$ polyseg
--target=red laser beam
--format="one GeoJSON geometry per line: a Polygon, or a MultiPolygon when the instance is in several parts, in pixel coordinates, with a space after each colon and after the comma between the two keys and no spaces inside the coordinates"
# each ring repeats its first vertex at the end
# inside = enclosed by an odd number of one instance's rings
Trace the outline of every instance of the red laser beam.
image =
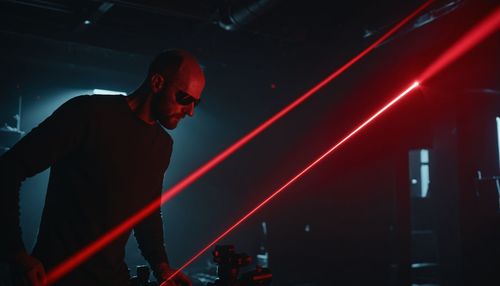
{"type": "Polygon", "coordinates": [[[473,47],[474,45],[483,40],[500,28],[500,5],[492,13],[471,29],[448,49],[421,74],[419,78],[421,81],[425,81],[429,78],[443,69],[473,47]]]}
{"type": "Polygon", "coordinates": [[[159,199],[146,206],[146,207],[99,238],[94,242],[59,264],[50,271],[47,275],[48,282],[47,285],[51,285],[67,273],[89,258],[119,236],[123,234],[170,199],[197,180],[250,141],[274,123],[333,80],[386,40],[431,4],[435,0],[428,0],[368,47],[337,70],[324,79],[297,99],[226,149],[168,190],[165,190],[159,199]]]}
{"type": "MultiPolygon", "coordinates": [[[[165,286],[167,281],[171,279],[219,241],[236,228],[242,223],[297,180],[348,140],[389,108],[391,107],[419,85],[419,81],[417,81],[379,110],[331,148],[317,159],[311,163],[304,169],[286,183],[240,219],[200,251],[191,258],[165,281],[159,286],[165,286]]],[[[421,74],[421,79],[427,79],[439,72],[446,66],[457,59],[500,28],[500,7],[498,7],[482,21],[476,25],[465,34],[439,57],[421,74]]]]}
{"type": "MultiPolygon", "coordinates": [[[[419,82],[414,82],[413,84],[380,109],[332,147],[318,158],[311,163],[305,168],[269,196],[225,231],[190,259],[166,280],[167,281],[171,279],[200,256],[237,227],[256,212],[264,206],[280,193],[304,175],[334,151],[342,145],[379,116],[388,109],[417,87],[419,86],[419,82]]],[[[166,281],[159,286],[166,286],[166,281]]]]}

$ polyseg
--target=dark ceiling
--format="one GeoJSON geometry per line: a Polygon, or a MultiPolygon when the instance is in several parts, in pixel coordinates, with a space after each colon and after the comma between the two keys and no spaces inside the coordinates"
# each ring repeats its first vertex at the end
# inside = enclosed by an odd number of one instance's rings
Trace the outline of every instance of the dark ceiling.
{"type": "Polygon", "coordinates": [[[275,47],[279,48],[304,45],[313,43],[338,45],[340,40],[349,42],[362,39],[367,30],[376,31],[392,24],[403,17],[424,1],[419,0],[347,1],[333,1],[315,0],[303,1],[293,0],[289,1],[269,0],[272,5],[253,20],[236,31],[226,31],[217,24],[228,10],[243,7],[250,1],[232,0],[136,1],[125,0],[111,1],[79,1],[9,0],[0,2],[0,25],[3,32],[34,35],[67,41],[82,43],[133,53],[148,54],[157,52],[160,47],[180,46],[207,53],[212,49],[219,49],[223,43],[239,43],[243,49],[252,48],[264,41],[269,48],[275,47]]]}

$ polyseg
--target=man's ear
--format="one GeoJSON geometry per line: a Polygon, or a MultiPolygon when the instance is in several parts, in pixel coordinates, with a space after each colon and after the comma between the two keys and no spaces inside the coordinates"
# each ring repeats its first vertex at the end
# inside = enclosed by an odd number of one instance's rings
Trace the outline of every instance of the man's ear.
{"type": "Polygon", "coordinates": [[[156,73],[152,75],[150,79],[150,88],[153,93],[156,93],[163,89],[164,83],[164,77],[161,75],[157,73],[156,73]]]}

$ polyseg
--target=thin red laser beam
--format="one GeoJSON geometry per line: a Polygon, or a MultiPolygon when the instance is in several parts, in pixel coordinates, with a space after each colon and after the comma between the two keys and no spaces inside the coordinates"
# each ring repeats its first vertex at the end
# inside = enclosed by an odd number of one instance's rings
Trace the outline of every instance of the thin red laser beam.
{"type": "Polygon", "coordinates": [[[190,259],[174,273],[163,283],[159,286],[165,286],[167,281],[171,279],[195,260],[219,241],[236,228],[247,219],[268,203],[275,197],[300,178],[319,163],[326,157],[336,150],[361,130],[392,106],[417,87],[419,86],[419,82],[414,82],[413,84],[380,109],[346,136],[318,158],[311,163],[305,168],[269,196],[230,227],[190,259]]]}
{"type": "Polygon", "coordinates": [[[299,105],[323,87],[339,76],[366,55],[391,36],[431,4],[435,0],[428,0],[368,47],[337,70],[324,79],[297,99],[249,133],[212,159],[196,170],[181,181],[169,189],[164,191],[160,198],[147,206],[99,238],[94,242],[59,264],[50,271],[47,275],[47,285],[51,285],[84,261],[89,258],[115,239],[129,230],[147,216],[151,214],[162,205],[201,177],[215,167],[266,129],[299,105]]]}
{"type": "MultiPolygon", "coordinates": [[[[310,170],[322,160],[334,151],[385,111],[392,106],[419,85],[420,80],[415,82],[408,88],[369,118],[317,159],[311,163],[294,177],[273,193],[253,209],[245,215],[190,259],[159,286],[165,286],[167,281],[171,279],[219,241],[236,228],[280,193],[310,170]]],[[[421,75],[421,79],[428,79],[440,71],[446,66],[457,59],[500,28],[500,6],[483,20],[471,29],[431,64],[421,75]]]]}

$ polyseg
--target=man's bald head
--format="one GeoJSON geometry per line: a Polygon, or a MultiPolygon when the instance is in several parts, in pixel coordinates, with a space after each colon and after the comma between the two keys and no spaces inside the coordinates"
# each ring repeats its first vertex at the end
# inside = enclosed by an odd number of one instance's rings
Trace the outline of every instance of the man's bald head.
{"type": "Polygon", "coordinates": [[[204,74],[200,65],[196,58],[188,52],[183,50],[166,50],[157,55],[151,63],[148,72],[148,80],[155,74],[159,74],[163,76],[166,82],[180,82],[194,94],[200,94],[205,84],[205,79],[204,74]]]}
{"type": "Polygon", "coordinates": [[[165,127],[169,129],[175,128],[178,122],[187,115],[193,117],[195,105],[199,102],[205,83],[205,78],[202,69],[200,65],[193,55],[183,50],[168,50],[157,55],[150,65],[148,74],[147,83],[152,96],[152,114],[154,119],[158,121],[165,127]]]}

